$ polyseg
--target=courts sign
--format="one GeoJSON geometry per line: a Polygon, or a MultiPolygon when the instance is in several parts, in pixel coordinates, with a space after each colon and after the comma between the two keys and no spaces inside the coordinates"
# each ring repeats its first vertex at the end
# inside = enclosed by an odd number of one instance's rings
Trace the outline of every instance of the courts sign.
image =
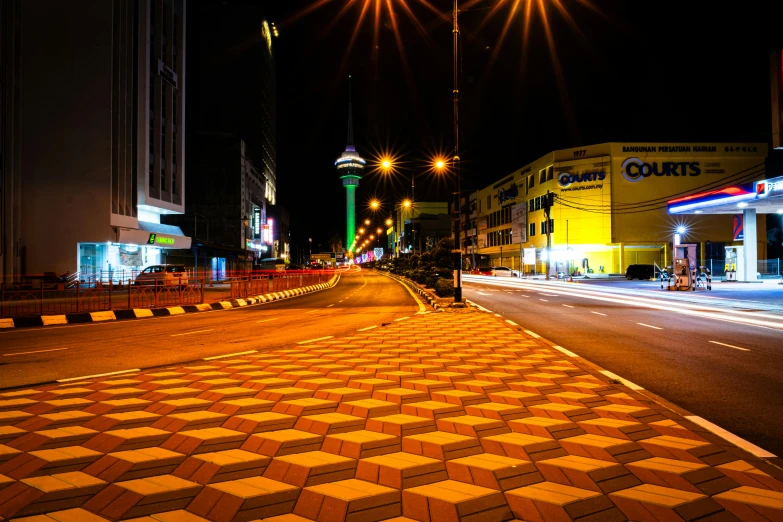
{"type": "Polygon", "coordinates": [[[579,183],[599,181],[604,180],[606,176],[604,172],[590,172],[578,174],[563,172],[558,175],[558,183],[563,189],[574,183],[579,183]]]}
{"type": "Polygon", "coordinates": [[[653,162],[647,163],[636,157],[626,158],[622,164],[622,176],[628,181],[634,183],[654,175],[660,177],[666,176],[683,177],[689,176],[693,177],[701,174],[700,162],[674,162],[670,161],[662,162],[653,162]]]}

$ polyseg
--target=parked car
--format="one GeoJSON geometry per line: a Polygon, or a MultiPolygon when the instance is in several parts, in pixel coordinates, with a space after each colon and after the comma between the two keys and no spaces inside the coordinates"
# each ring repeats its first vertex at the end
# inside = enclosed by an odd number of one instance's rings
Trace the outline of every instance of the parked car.
{"type": "Polygon", "coordinates": [[[493,271],[493,275],[500,277],[519,277],[519,272],[511,269],[509,267],[501,266],[495,266],[490,269],[493,271]]]}
{"type": "Polygon", "coordinates": [[[490,267],[478,267],[480,268],[475,268],[469,272],[472,275],[494,275],[492,272],[492,268],[490,267]]]}
{"type": "Polygon", "coordinates": [[[147,267],[135,277],[135,285],[175,285],[188,283],[188,275],[184,265],[175,265],[152,265],[147,267]]]}
{"type": "Polygon", "coordinates": [[[650,264],[633,264],[628,266],[625,275],[628,280],[637,279],[648,280],[654,278],[654,265],[650,264]]]}

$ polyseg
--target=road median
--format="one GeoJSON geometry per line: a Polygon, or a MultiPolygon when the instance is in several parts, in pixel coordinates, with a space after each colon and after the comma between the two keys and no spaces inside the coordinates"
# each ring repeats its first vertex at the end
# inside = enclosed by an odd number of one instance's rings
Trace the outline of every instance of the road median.
{"type": "Polygon", "coordinates": [[[196,313],[245,307],[295,297],[330,288],[337,284],[340,278],[340,274],[336,274],[327,282],[305,287],[279,291],[243,298],[221,300],[216,302],[155,308],[141,308],[109,310],[51,315],[37,315],[0,319],[0,329],[37,327],[128,320],[196,313]]]}
{"type": "Polygon", "coordinates": [[[480,514],[480,520],[542,520],[541,513],[553,513],[551,520],[776,520],[783,511],[783,473],[767,458],[761,458],[703,419],[685,415],[647,395],[641,388],[588,362],[574,352],[492,314],[471,307],[462,313],[430,312],[342,337],[321,337],[266,352],[242,352],[162,369],[131,370],[0,392],[3,419],[0,503],[0,518],[46,515],[55,520],[120,520],[143,514],[157,520],[217,520],[263,519],[293,513],[302,519],[325,520],[322,506],[333,506],[329,520],[347,520],[361,504],[371,522],[402,516],[415,520],[429,520],[432,505],[455,521],[468,514],[480,514]],[[222,502],[236,507],[232,514],[217,508],[222,502]],[[159,501],[163,494],[177,502],[159,501]]]}

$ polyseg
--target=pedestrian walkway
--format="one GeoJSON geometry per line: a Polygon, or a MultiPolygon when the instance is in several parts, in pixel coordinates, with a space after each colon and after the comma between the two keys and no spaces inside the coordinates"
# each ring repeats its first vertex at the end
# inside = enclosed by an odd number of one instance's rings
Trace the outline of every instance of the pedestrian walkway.
{"type": "Polygon", "coordinates": [[[609,379],[585,361],[489,314],[473,310],[420,314],[347,337],[300,344],[284,349],[206,361],[201,363],[0,393],[0,519],[48,522],[121,520],[175,522],[267,520],[271,522],[416,520],[424,522],[524,520],[528,521],[783,520],[783,475],[777,468],[691,422],[643,394],[609,379]]]}

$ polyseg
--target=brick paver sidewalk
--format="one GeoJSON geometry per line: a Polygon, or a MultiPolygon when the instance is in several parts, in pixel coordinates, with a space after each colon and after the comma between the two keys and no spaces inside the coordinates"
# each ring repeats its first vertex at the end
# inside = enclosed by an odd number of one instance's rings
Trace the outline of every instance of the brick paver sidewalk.
{"type": "Polygon", "coordinates": [[[275,522],[334,521],[371,522],[402,517],[426,522],[531,520],[783,520],[783,481],[778,470],[636,392],[612,383],[576,358],[567,357],[544,342],[505,325],[489,313],[442,313],[420,315],[348,337],[196,365],[142,372],[138,374],[0,393],[0,518],[45,522],[124,520],[180,522],[270,520],[275,522]]]}

